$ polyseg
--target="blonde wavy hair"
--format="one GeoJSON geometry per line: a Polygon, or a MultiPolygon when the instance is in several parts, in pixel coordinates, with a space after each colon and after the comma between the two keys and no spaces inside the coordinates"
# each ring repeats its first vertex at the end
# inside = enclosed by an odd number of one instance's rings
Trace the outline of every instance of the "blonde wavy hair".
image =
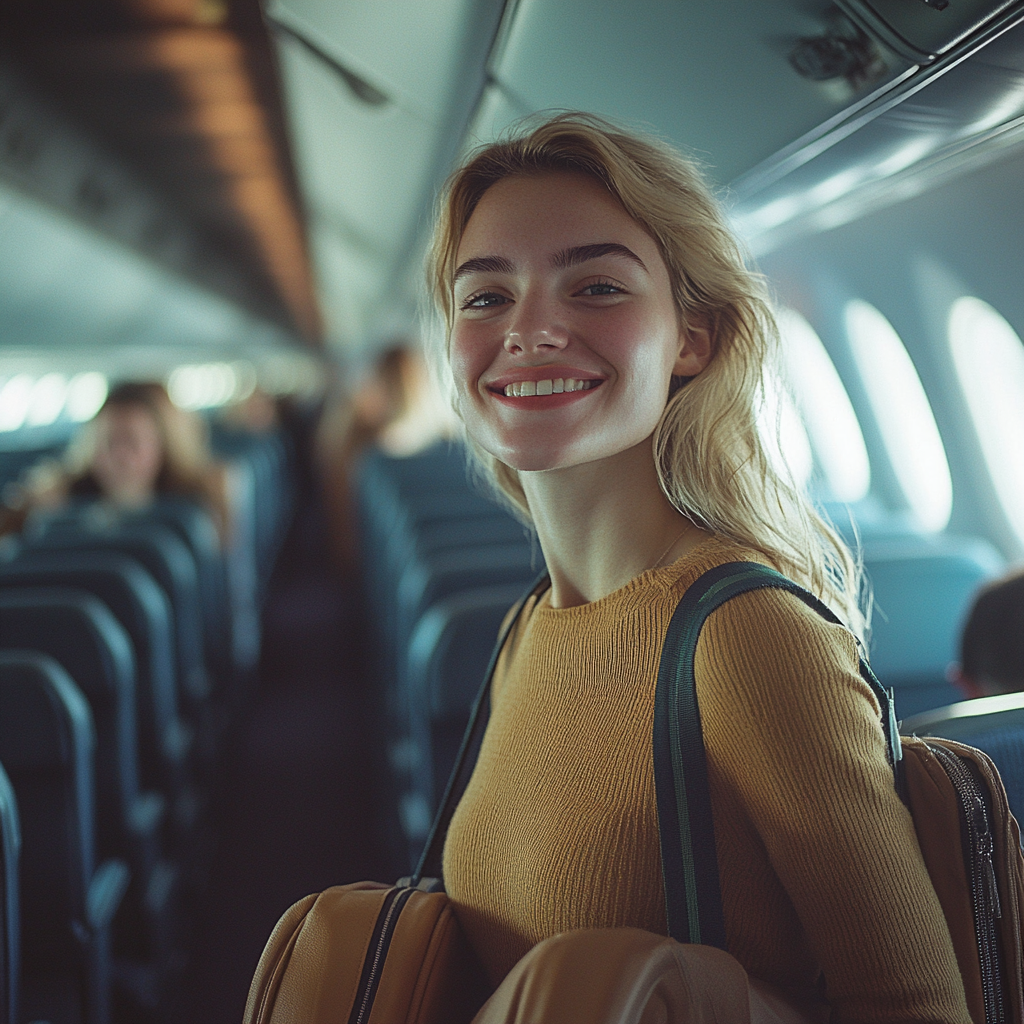
{"type": "MultiPolygon", "coordinates": [[[[807,500],[790,476],[771,461],[756,424],[777,359],[778,332],[764,278],[748,269],[744,253],[696,165],[661,140],[625,131],[594,115],[566,111],[533,126],[528,122],[500,141],[481,147],[450,177],[442,193],[428,263],[428,282],[445,330],[436,333],[439,370],[451,389],[448,347],[454,316],[453,284],[459,242],[476,207],[487,188],[506,177],[558,172],[582,173],[602,184],[655,240],[669,272],[681,325],[708,331],[713,355],[703,372],[689,380],[675,378],[653,440],[660,483],[671,504],[697,525],[759,550],[780,571],[806,586],[835,610],[858,637],[864,640],[868,622],[862,606],[864,588],[860,566],[840,537],[807,500]]],[[[518,473],[467,439],[480,475],[527,524],[531,515],[518,473]]]]}

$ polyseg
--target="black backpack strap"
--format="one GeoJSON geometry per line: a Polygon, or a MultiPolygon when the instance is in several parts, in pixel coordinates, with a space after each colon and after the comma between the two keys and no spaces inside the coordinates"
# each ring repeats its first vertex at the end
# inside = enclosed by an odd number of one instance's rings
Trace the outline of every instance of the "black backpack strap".
{"type": "Polygon", "coordinates": [[[533,583],[514,608],[514,613],[496,641],[483,682],[472,707],[469,720],[442,800],[437,811],[422,855],[411,878],[411,886],[417,886],[422,878],[441,879],[444,844],[452,818],[472,775],[489,719],[491,682],[502,650],[529,599],[548,589],[550,582],[546,569],[533,583]]]}
{"type": "MultiPolygon", "coordinates": [[[[704,745],[696,692],[694,661],[699,634],[709,615],[731,598],[748,591],[770,587],[792,592],[829,622],[841,624],[835,614],[815,596],[781,574],[759,563],[737,562],[720,565],[703,574],[685,593],[672,617],[663,648],[656,691],[653,741],[655,781],[669,935],[681,942],[709,944],[725,950],[726,941],[704,745]]],[[[885,690],[862,658],[859,671],[880,702],[890,761],[899,778],[898,765],[902,756],[891,691],[885,690]]]]}

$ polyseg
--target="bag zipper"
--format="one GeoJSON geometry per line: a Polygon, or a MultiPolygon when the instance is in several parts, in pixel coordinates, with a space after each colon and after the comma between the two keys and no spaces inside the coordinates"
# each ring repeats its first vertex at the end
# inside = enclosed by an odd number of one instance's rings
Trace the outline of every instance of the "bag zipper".
{"type": "Polygon", "coordinates": [[[962,822],[965,828],[969,853],[969,879],[981,971],[986,1023],[1004,1022],[1003,981],[995,920],[1000,918],[1002,912],[993,860],[994,840],[988,807],[977,784],[966,763],[956,754],[937,744],[927,744],[952,782],[958,794],[962,822]]]}
{"type": "Polygon", "coordinates": [[[370,1015],[386,958],[401,911],[415,889],[411,887],[393,888],[387,895],[378,916],[370,941],[350,1019],[348,1024],[366,1024],[370,1015]]]}

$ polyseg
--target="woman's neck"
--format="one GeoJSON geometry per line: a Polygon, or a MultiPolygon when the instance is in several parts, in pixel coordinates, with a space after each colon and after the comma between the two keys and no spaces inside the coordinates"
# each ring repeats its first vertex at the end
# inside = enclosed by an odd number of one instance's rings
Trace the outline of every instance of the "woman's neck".
{"type": "Polygon", "coordinates": [[[603,460],[559,470],[519,473],[552,582],[551,599],[553,607],[568,607],[595,601],[620,588],[646,570],[669,563],[696,547],[707,535],[683,517],[668,501],[658,483],[650,438],[639,445],[603,460]]]}

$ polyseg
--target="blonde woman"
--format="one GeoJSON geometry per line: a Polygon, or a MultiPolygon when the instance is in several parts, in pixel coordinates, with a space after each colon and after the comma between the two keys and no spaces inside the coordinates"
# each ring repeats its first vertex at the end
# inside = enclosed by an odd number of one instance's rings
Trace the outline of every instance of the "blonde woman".
{"type": "Polygon", "coordinates": [[[227,467],[213,459],[207,443],[204,424],[196,416],[175,407],[161,384],[132,382],[119,385],[111,391],[97,415],[71,444],[62,462],[49,461],[34,467],[23,484],[13,490],[8,506],[0,514],[0,533],[18,530],[35,509],[59,507],[70,498],[97,498],[123,508],[143,508],[160,495],[173,494],[191,498],[208,508],[223,540],[229,528],[227,467]]]}
{"type": "Polygon", "coordinates": [[[443,359],[458,413],[482,473],[536,531],[550,575],[550,589],[528,602],[508,639],[494,677],[489,722],[473,775],[451,823],[443,856],[446,889],[493,985],[498,985],[531,948],[557,934],[625,926],[664,936],[666,920],[652,764],[652,720],[659,656],[670,617],[686,588],[706,570],[729,561],[759,561],[780,570],[821,597],[850,627],[829,625],[788,592],[768,590],[741,595],[711,615],[697,647],[696,678],[704,732],[728,948],[744,981],[709,985],[708,1019],[727,1020],[748,985],[789,1008],[786,1020],[969,1022],[949,932],[918,848],[912,820],[894,791],[876,700],[858,673],[858,637],[864,633],[857,568],[841,541],[770,462],[755,430],[760,391],[777,339],[762,280],[750,272],[708,189],[690,163],[662,143],[626,133],[588,115],[564,114],[478,152],[450,180],[442,205],[430,262],[434,295],[446,325],[443,359]]]}

